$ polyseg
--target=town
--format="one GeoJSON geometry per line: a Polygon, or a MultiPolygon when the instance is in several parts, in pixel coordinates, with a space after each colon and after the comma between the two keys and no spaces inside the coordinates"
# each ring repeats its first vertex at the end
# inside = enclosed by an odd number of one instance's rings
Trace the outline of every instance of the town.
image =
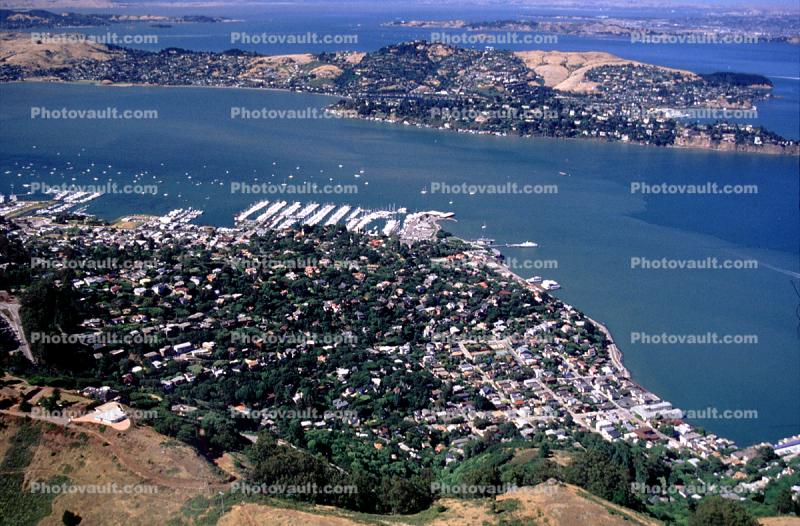
{"type": "Polygon", "coordinates": [[[800,144],[757,126],[734,122],[738,112],[757,112],[756,102],[771,97],[771,82],[763,76],[733,73],[697,74],[627,61],[614,57],[570,72],[567,81],[554,86],[528,61],[529,52],[516,53],[489,48],[480,50],[420,41],[390,45],[372,53],[346,52],[277,56],[263,56],[235,49],[217,53],[169,48],[155,52],[92,44],[85,59],[67,61],[44,68],[28,60],[43,48],[56,55],[60,44],[48,41],[29,42],[22,34],[0,34],[0,43],[22,51],[0,60],[0,82],[27,80],[92,81],[103,84],[267,88],[336,95],[343,98],[330,108],[333,114],[471,133],[569,138],[588,138],[653,145],[789,154],[800,154],[800,144]],[[711,119],[704,119],[712,110],[728,110],[711,119]],[[701,120],[677,117],[700,113],[701,120]]]}
{"type": "MultiPolygon", "coordinates": [[[[289,216],[247,219],[269,205],[257,203],[240,214],[236,228],[215,228],[192,224],[201,211],[177,210],[160,217],[130,216],[110,225],[84,215],[24,214],[1,224],[3,239],[12,249],[2,265],[5,286],[13,293],[22,275],[32,280],[22,298],[21,314],[31,351],[13,354],[11,362],[24,371],[29,357],[54,374],[67,369],[71,378],[95,378],[74,383],[74,390],[101,403],[120,402],[109,415],[87,417],[121,421],[127,411],[154,410],[159,416],[141,421],[193,443],[196,429],[214,431],[206,448],[225,450],[266,430],[289,443],[329,457],[334,464],[345,461],[323,445],[345,440],[410,476],[426,465],[448,472],[481,451],[475,446],[525,440],[568,451],[577,448],[586,434],[658,454],[671,470],[680,471],[685,493],[643,495],[652,508],[680,506],[703,496],[694,487],[738,488],[720,492],[722,497],[744,502],[785,477],[796,478],[800,449],[797,439],[739,449],[733,442],[690,425],[680,410],[632,381],[606,328],[552,295],[537,280],[525,281],[503,264],[503,258],[480,242],[463,242],[434,226],[445,217],[436,212],[408,214],[403,224],[391,229],[347,227],[346,213],[333,213],[334,222],[288,222],[289,216]],[[72,305],[69,315],[59,311],[59,329],[79,335],[83,345],[63,345],[50,321],[31,315],[29,301],[46,298],[55,305],[72,305]],[[104,264],[69,264],[95,260],[104,264]]],[[[295,213],[310,207],[287,206],[295,213]]]]}

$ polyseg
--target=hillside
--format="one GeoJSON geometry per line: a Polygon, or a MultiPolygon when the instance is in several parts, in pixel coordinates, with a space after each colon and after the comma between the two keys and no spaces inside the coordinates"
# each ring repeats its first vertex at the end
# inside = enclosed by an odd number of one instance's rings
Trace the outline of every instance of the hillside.
{"type": "Polygon", "coordinates": [[[71,66],[83,61],[109,61],[116,53],[105,45],[87,41],[80,41],[68,39],[44,42],[32,40],[29,34],[15,33],[0,33],[0,65],[16,66],[28,71],[71,66]]]}
{"type": "MultiPolygon", "coordinates": [[[[599,526],[656,526],[660,523],[590,495],[573,486],[557,484],[542,484],[536,487],[520,489],[516,492],[498,497],[497,501],[444,499],[438,502],[433,509],[408,517],[392,517],[388,520],[380,520],[384,524],[400,525],[409,524],[432,526],[444,526],[514,524],[545,524],[557,526],[588,524],[599,526]]],[[[302,524],[317,526],[351,526],[374,523],[380,517],[363,515],[350,517],[338,515],[335,509],[319,507],[308,511],[273,507],[255,504],[236,505],[217,523],[221,526],[234,526],[240,524],[268,524],[278,526],[292,526],[302,524]]]]}
{"type": "MultiPolygon", "coordinates": [[[[605,52],[568,52],[532,50],[513,53],[522,60],[529,69],[544,79],[544,85],[560,91],[579,93],[591,92],[597,87],[597,83],[585,79],[586,74],[593,69],[603,66],[638,65],[646,65],[639,62],[624,59],[605,52]]],[[[697,78],[696,74],[686,71],[675,70],[659,66],[661,70],[679,72],[689,79],[697,78]]]]}
{"type": "Polygon", "coordinates": [[[593,496],[574,486],[557,484],[543,484],[500,496],[497,501],[445,499],[438,501],[432,509],[410,516],[384,516],[352,513],[334,508],[277,501],[243,503],[240,498],[223,498],[225,511],[217,523],[216,518],[220,514],[218,492],[226,487],[218,470],[187,447],[146,427],[138,426],[125,433],[111,431],[97,432],[91,428],[71,425],[67,428],[2,414],[0,418],[0,456],[6,480],[0,489],[0,509],[7,518],[12,508],[19,524],[59,525],[65,509],[80,514],[84,524],[124,524],[128,526],[152,524],[151,511],[158,508],[164,524],[249,524],[339,526],[374,524],[443,526],[497,524],[515,519],[527,524],[569,525],[586,523],[586,518],[591,516],[591,523],[600,526],[633,525],[658,525],[655,521],[593,496]],[[31,483],[44,482],[79,486],[134,485],[142,489],[132,494],[99,494],[90,496],[77,494],[49,495],[30,493],[31,483]],[[25,458],[16,464],[11,460],[21,449],[25,458]]]}
{"type": "Polygon", "coordinates": [[[12,524],[60,525],[65,509],[77,513],[84,519],[83,524],[152,524],[152,510],[157,509],[165,516],[177,514],[183,504],[210,483],[211,487],[224,481],[213,466],[199,456],[190,448],[144,427],[137,427],[122,434],[108,429],[100,432],[97,427],[71,425],[67,428],[2,414],[0,418],[0,455],[4,477],[0,490],[0,516],[17,518],[12,524]],[[115,483],[121,488],[127,485],[134,485],[134,494],[86,494],[67,492],[58,495],[32,492],[33,483],[57,485],[65,483],[71,486],[87,487],[86,493],[93,493],[90,488],[115,483]]]}

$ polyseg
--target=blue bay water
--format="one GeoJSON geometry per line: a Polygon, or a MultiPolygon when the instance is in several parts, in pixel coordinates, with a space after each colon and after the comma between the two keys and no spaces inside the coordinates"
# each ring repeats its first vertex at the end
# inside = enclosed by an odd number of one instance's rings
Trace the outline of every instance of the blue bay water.
{"type": "MultiPolygon", "coordinates": [[[[385,26],[387,22],[402,20],[444,20],[461,19],[469,21],[505,20],[547,15],[668,16],[664,9],[565,9],[526,8],[522,6],[492,6],[490,15],[484,7],[451,6],[409,6],[393,3],[347,5],[313,2],[308,4],[277,4],[267,8],[255,6],[185,7],[169,8],[159,5],[131,8],[129,13],[179,15],[190,13],[224,16],[234,20],[224,23],[176,24],[168,28],[157,28],[145,23],[117,24],[108,27],[70,28],[68,32],[78,31],[99,36],[114,33],[121,37],[141,35],[157,36],[157,42],[129,46],[152,50],[174,47],[218,52],[235,48],[267,54],[299,53],[344,50],[373,51],[390,44],[416,39],[432,40],[434,34],[464,35],[462,30],[423,29],[385,26]],[[283,41],[279,43],[249,43],[231,40],[235,32],[257,37],[265,33],[274,37],[303,37],[308,33],[316,33],[320,43],[283,41]],[[321,43],[325,36],[332,38],[356,38],[342,43],[321,43]]],[[[703,73],[730,71],[766,75],[774,84],[773,99],[757,102],[757,118],[741,121],[763,126],[788,138],[800,139],[800,46],[783,43],[763,42],[752,44],[693,44],[685,45],[632,43],[629,38],[584,37],[559,35],[556,43],[499,43],[494,47],[515,50],[606,51],[624,58],[703,73]]],[[[505,33],[488,33],[501,36],[505,33]]]]}
{"type": "Polygon", "coordinates": [[[471,136],[386,124],[336,119],[300,120],[230,120],[230,107],[288,109],[323,108],[332,98],[272,91],[186,88],[100,87],[87,85],[9,84],[0,87],[0,193],[32,182],[98,184],[110,179],[121,184],[159,182],[158,196],[107,195],[94,202],[89,210],[110,219],[129,213],[162,213],[182,205],[205,209],[201,222],[229,226],[235,213],[264,196],[230,193],[231,182],[304,182],[358,184],[357,195],[298,196],[296,200],[350,203],[370,207],[402,206],[455,211],[458,220],[444,227],[466,239],[486,235],[504,243],[534,240],[540,248],[503,250],[518,261],[555,260],[559,268],[543,270],[521,268],[519,273],[556,279],[565,286],[557,295],[609,326],[624,353],[625,362],[638,382],[683,409],[756,410],[759,418],[748,420],[700,420],[693,422],[743,445],[800,433],[798,319],[795,310],[800,302],[790,280],[799,276],[798,158],[665,149],[594,142],[471,136]],[[159,119],[152,121],[31,120],[29,114],[32,106],[81,108],[158,109],[159,119]],[[631,194],[631,182],[757,184],[759,194],[735,196],[667,196],[631,194]],[[556,195],[446,195],[420,192],[433,181],[478,184],[509,182],[558,185],[556,195]],[[759,259],[758,270],[631,270],[633,257],[684,259],[759,259]],[[756,334],[757,345],[644,345],[631,342],[631,333],[703,334],[710,331],[721,334],[756,334]]]}

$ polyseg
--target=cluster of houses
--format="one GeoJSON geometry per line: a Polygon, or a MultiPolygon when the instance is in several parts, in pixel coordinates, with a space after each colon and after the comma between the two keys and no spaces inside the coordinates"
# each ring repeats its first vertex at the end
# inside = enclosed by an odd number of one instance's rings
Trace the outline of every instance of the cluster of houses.
{"type": "Polygon", "coordinates": [[[586,78],[591,81],[597,83],[595,90],[603,94],[606,100],[622,106],[650,108],[654,107],[681,108],[704,107],[723,104],[727,107],[748,108],[752,106],[753,99],[766,96],[764,90],[756,90],[748,86],[723,83],[711,83],[688,73],[647,65],[622,64],[601,66],[593,68],[587,73],[586,78]]]}
{"type": "MultiPolygon", "coordinates": [[[[578,429],[594,431],[610,441],[622,440],[651,447],[659,443],[697,459],[716,457],[733,466],[747,461],[731,453],[737,451],[732,441],[710,434],[702,434],[682,420],[683,412],[636,384],[610,353],[606,333],[573,307],[545,295],[545,290],[516,276],[484,247],[466,245],[463,251],[418,265],[413,272],[422,282],[415,290],[402,288],[402,280],[412,271],[404,269],[395,278],[377,283],[373,289],[386,306],[406,305],[408,319],[423,320],[426,344],[376,345],[366,350],[385,364],[369,373],[367,384],[352,382],[358,368],[338,366],[330,377],[333,406],[330,415],[301,416],[302,427],[323,428],[344,422],[379,449],[394,441],[400,453],[416,459],[423,453],[385,425],[367,422],[348,412],[354,400],[382,392],[387,375],[426,371],[448,386],[450,393],[434,390],[430,407],[408,415],[424,433],[445,432],[453,439],[434,448],[450,463],[460,459],[468,442],[513,426],[522,438],[541,433],[557,441],[568,441],[578,429]],[[523,314],[487,321],[487,312],[504,306],[513,298],[524,303],[523,314]],[[469,301],[479,289],[492,290],[476,309],[469,301]],[[426,290],[442,285],[435,297],[426,290]]],[[[71,285],[81,292],[96,287],[120,292],[124,283],[136,298],[151,300],[151,304],[178,305],[192,313],[193,290],[214,291],[215,312],[195,312],[180,319],[159,320],[129,308],[109,313],[109,318],[84,320],[86,330],[107,331],[124,327],[127,337],[152,336],[141,354],[102,342],[95,355],[96,359],[131,360],[123,381],[133,384],[140,375],[157,378],[166,393],[179,386],[262,368],[307,351],[307,342],[273,351],[257,342],[231,343],[222,361],[215,341],[198,342],[187,335],[193,332],[254,326],[248,312],[230,313],[223,308],[239,298],[215,287],[217,271],[202,273],[153,261],[83,272],[71,285]],[[177,361],[198,367],[173,367],[177,361]]],[[[245,228],[212,228],[184,225],[166,232],[158,220],[149,222],[134,230],[99,227],[85,228],[79,238],[67,234],[65,227],[40,217],[21,219],[22,235],[48,244],[55,259],[78,239],[87,246],[105,245],[134,250],[149,244],[187,247],[222,253],[234,245],[244,245],[253,233],[245,228]]],[[[106,403],[119,395],[108,386],[86,389],[83,394],[106,403]]],[[[378,267],[351,263],[346,269],[360,282],[378,267]]],[[[786,456],[799,454],[798,440],[774,446],[786,456]]],[[[280,415],[258,414],[262,427],[274,427],[280,415]]],[[[176,414],[190,415],[196,408],[179,403],[172,408],[176,414]]],[[[326,299],[324,309],[336,315],[343,305],[326,299]]],[[[404,320],[400,319],[383,336],[402,333],[404,320]]],[[[249,417],[255,411],[242,404],[230,410],[249,417]]],[[[312,266],[302,270],[302,275],[315,278],[320,270],[312,266]]],[[[381,248],[380,239],[373,239],[369,245],[381,248]]],[[[422,440],[422,448],[431,447],[431,440],[422,440]]],[[[333,342],[322,349],[332,349],[341,343],[333,342]]],[[[300,305],[292,316],[302,315],[300,305]]]]}

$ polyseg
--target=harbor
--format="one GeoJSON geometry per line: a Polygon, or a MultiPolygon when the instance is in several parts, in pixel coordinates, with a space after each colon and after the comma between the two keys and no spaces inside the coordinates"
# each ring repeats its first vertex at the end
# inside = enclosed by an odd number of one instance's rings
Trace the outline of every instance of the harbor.
{"type": "Polygon", "coordinates": [[[255,229],[283,230],[288,228],[300,226],[342,226],[349,231],[362,233],[372,236],[391,236],[395,235],[408,242],[434,239],[439,229],[438,221],[453,218],[454,214],[448,212],[430,211],[410,213],[406,208],[391,208],[374,210],[351,205],[322,204],[315,202],[304,203],[281,200],[275,201],[263,200],[253,204],[235,216],[237,226],[255,229]]]}

